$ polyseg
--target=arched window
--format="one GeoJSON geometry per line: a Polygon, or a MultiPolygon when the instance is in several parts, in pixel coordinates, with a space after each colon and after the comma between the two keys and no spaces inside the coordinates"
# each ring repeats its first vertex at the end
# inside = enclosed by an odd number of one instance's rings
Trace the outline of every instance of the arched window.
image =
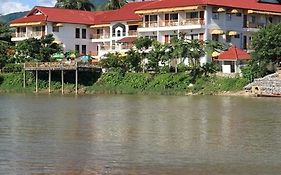
{"type": "Polygon", "coordinates": [[[121,31],[119,30],[117,30],[117,37],[121,37],[121,31]]]}

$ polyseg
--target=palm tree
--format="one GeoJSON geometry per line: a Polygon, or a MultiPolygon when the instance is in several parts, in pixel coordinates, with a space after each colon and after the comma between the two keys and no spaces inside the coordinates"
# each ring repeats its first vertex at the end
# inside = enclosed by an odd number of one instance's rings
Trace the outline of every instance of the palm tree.
{"type": "Polygon", "coordinates": [[[112,10],[119,9],[128,2],[125,0],[108,0],[107,4],[106,5],[106,9],[108,10],[112,10]]]}
{"type": "Polygon", "coordinates": [[[95,7],[95,5],[88,0],[57,0],[57,4],[56,2],[55,7],[60,8],[71,9],[75,9],[89,11],[93,10],[95,7]]]}

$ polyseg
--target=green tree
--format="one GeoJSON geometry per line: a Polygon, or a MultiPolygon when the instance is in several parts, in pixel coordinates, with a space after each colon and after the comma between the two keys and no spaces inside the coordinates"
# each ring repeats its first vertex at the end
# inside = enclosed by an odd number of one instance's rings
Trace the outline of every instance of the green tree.
{"type": "Polygon", "coordinates": [[[140,53],[133,49],[130,49],[127,53],[127,57],[126,55],[124,62],[125,60],[126,67],[127,67],[129,71],[138,72],[141,70],[140,64],[141,62],[141,57],[140,53]]]}
{"type": "Polygon", "coordinates": [[[55,7],[60,8],[71,9],[75,9],[89,11],[93,11],[91,10],[95,9],[95,5],[88,0],[57,0],[57,4],[56,2],[55,7]]]}
{"type": "Polygon", "coordinates": [[[134,44],[136,48],[140,54],[141,58],[141,66],[143,70],[144,73],[145,71],[145,60],[147,53],[148,55],[149,49],[149,47],[150,49],[154,40],[151,39],[146,37],[139,37],[134,43],[134,44]]]}
{"type": "Polygon", "coordinates": [[[54,43],[54,38],[52,34],[44,36],[40,39],[32,38],[18,42],[16,46],[16,53],[12,60],[12,62],[14,62],[19,63],[33,60],[42,61],[51,61],[51,55],[62,51],[60,46],[56,43],[54,43]]]}
{"type": "Polygon", "coordinates": [[[125,0],[108,0],[107,4],[106,5],[106,9],[108,10],[112,10],[119,9],[128,2],[125,0]]]}
{"type": "Polygon", "coordinates": [[[10,57],[11,57],[13,48],[13,43],[11,41],[11,31],[10,27],[6,24],[2,23],[0,23],[0,68],[1,68],[8,62],[10,57]]]}
{"type": "Polygon", "coordinates": [[[120,71],[125,72],[128,70],[125,63],[125,57],[122,56],[118,53],[110,53],[106,55],[105,54],[106,59],[102,59],[100,62],[101,67],[104,68],[108,69],[110,71],[117,71],[118,69],[118,71],[122,70],[120,71]]]}
{"type": "Polygon", "coordinates": [[[242,71],[243,75],[249,79],[249,80],[253,80],[255,78],[261,77],[271,73],[275,72],[276,66],[279,65],[280,67],[281,55],[281,23],[280,23],[276,25],[269,25],[261,29],[254,35],[252,43],[252,49],[253,47],[254,51],[252,54],[252,59],[249,63],[242,71]]]}

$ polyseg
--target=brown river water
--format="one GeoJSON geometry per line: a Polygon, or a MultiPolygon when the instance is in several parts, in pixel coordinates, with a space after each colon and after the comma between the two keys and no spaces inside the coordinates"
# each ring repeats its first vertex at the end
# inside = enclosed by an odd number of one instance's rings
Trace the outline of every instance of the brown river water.
{"type": "Polygon", "coordinates": [[[202,96],[183,97],[171,96],[138,96],[134,95],[110,96],[73,96],[21,95],[13,94],[11,95],[0,95],[0,175],[50,175],[54,174],[73,175],[105,175],[109,174],[118,175],[148,175],[152,174],[167,175],[281,175],[281,99],[277,98],[202,96]]]}

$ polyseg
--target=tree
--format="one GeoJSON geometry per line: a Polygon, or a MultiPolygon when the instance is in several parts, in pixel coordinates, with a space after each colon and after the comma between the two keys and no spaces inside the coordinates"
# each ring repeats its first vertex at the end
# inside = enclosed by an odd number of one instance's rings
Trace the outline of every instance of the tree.
{"type": "Polygon", "coordinates": [[[51,55],[62,51],[61,47],[56,43],[54,43],[54,39],[52,34],[44,36],[40,39],[32,38],[18,42],[16,46],[16,53],[12,61],[17,63],[29,61],[33,60],[42,61],[51,61],[51,55]]]}
{"type": "Polygon", "coordinates": [[[274,72],[277,65],[281,66],[280,65],[281,57],[281,23],[280,23],[276,25],[269,25],[261,29],[254,35],[252,43],[252,49],[253,47],[254,51],[252,54],[252,59],[249,63],[242,71],[243,75],[249,79],[249,80],[253,80],[255,78],[261,77],[274,72]]]}
{"type": "Polygon", "coordinates": [[[131,49],[127,52],[127,56],[126,56],[124,61],[125,61],[126,66],[129,71],[139,72],[141,69],[140,65],[141,61],[141,57],[140,53],[133,49],[131,49]]]}
{"type": "Polygon", "coordinates": [[[128,2],[125,0],[108,0],[107,4],[106,5],[106,9],[108,10],[112,10],[119,9],[128,2]]]}
{"type": "Polygon", "coordinates": [[[149,48],[151,47],[154,40],[151,39],[146,37],[141,37],[137,39],[134,43],[135,46],[140,54],[142,62],[141,60],[141,66],[143,70],[144,73],[145,71],[145,58],[148,52],[149,52],[149,48]]]}
{"type": "Polygon", "coordinates": [[[91,10],[95,9],[95,5],[88,0],[57,0],[57,4],[56,2],[55,7],[59,8],[72,9],[82,10],[89,11],[93,11],[91,10]]]}
{"type": "Polygon", "coordinates": [[[3,23],[0,23],[0,68],[4,66],[8,61],[12,54],[13,47],[13,43],[11,41],[11,30],[9,26],[3,23]]]}

